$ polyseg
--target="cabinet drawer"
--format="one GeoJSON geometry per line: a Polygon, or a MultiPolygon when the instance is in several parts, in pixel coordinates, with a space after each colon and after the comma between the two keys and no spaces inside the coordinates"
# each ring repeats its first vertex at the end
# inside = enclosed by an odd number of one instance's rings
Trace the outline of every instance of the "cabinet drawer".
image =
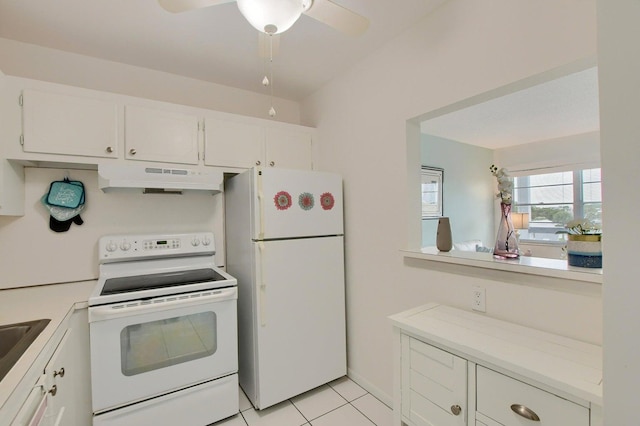
{"type": "Polygon", "coordinates": [[[532,386],[477,365],[477,411],[506,426],[520,426],[524,424],[555,426],[559,425],[566,426],[589,426],[589,409],[532,386]],[[513,411],[512,405],[519,405],[525,407],[534,412],[539,417],[540,421],[530,421],[513,411]]]}

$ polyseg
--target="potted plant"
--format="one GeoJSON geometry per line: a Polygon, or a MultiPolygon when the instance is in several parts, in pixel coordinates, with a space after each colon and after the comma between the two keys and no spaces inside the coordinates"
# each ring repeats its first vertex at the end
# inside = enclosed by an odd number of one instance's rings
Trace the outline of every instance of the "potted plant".
{"type": "Polygon", "coordinates": [[[602,231],[599,226],[586,219],[576,219],[566,224],[568,239],[567,245],[568,263],[571,266],[590,268],[602,268],[602,247],[601,243],[602,235],[602,231]]]}

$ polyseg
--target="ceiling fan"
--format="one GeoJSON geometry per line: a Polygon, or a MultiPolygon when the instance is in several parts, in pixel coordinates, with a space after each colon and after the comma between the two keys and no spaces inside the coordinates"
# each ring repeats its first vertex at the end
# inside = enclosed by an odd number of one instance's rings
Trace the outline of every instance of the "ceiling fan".
{"type": "Polygon", "coordinates": [[[173,13],[177,13],[236,1],[240,11],[250,24],[260,32],[271,35],[282,33],[291,27],[303,13],[308,16],[349,35],[356,36],[363,34],[367,29],[369,25],[368,19],[330,0],[158,0],[159,4],[166,10],[173,13]]]}

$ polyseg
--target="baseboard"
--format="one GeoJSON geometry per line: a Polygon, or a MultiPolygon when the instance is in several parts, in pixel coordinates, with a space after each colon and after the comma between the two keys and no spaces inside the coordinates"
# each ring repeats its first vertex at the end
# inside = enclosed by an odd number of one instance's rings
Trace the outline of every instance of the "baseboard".
{"type": "Polygon", "coordinates": [[[389,407],[393,409],[393,398],[380,390],[379,388],[373,385],[356,372],[349,368],[348,367],[347,372],[348,377],[357,384],[375,397],[389,407]]]}

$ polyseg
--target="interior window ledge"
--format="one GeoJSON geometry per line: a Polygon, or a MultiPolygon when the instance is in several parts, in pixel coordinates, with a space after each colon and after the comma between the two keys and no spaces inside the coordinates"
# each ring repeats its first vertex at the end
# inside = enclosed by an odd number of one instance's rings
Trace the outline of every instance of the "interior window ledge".
{"type": "Polygon", "coordinates": [[[488,253],[460,251],[441,252],[435,247],[426,247],[419,249],[405,249],[400,251],[405,258],[425,260],[457,265],[518,273],[585,282],[598,284],[602,284],[603,278],[602,268],[582,268],[569,266],[566,260],[542,258],[527,256],[522,256],[517,259],[506,260],[494,258],[492,254],[488,253]]]}

